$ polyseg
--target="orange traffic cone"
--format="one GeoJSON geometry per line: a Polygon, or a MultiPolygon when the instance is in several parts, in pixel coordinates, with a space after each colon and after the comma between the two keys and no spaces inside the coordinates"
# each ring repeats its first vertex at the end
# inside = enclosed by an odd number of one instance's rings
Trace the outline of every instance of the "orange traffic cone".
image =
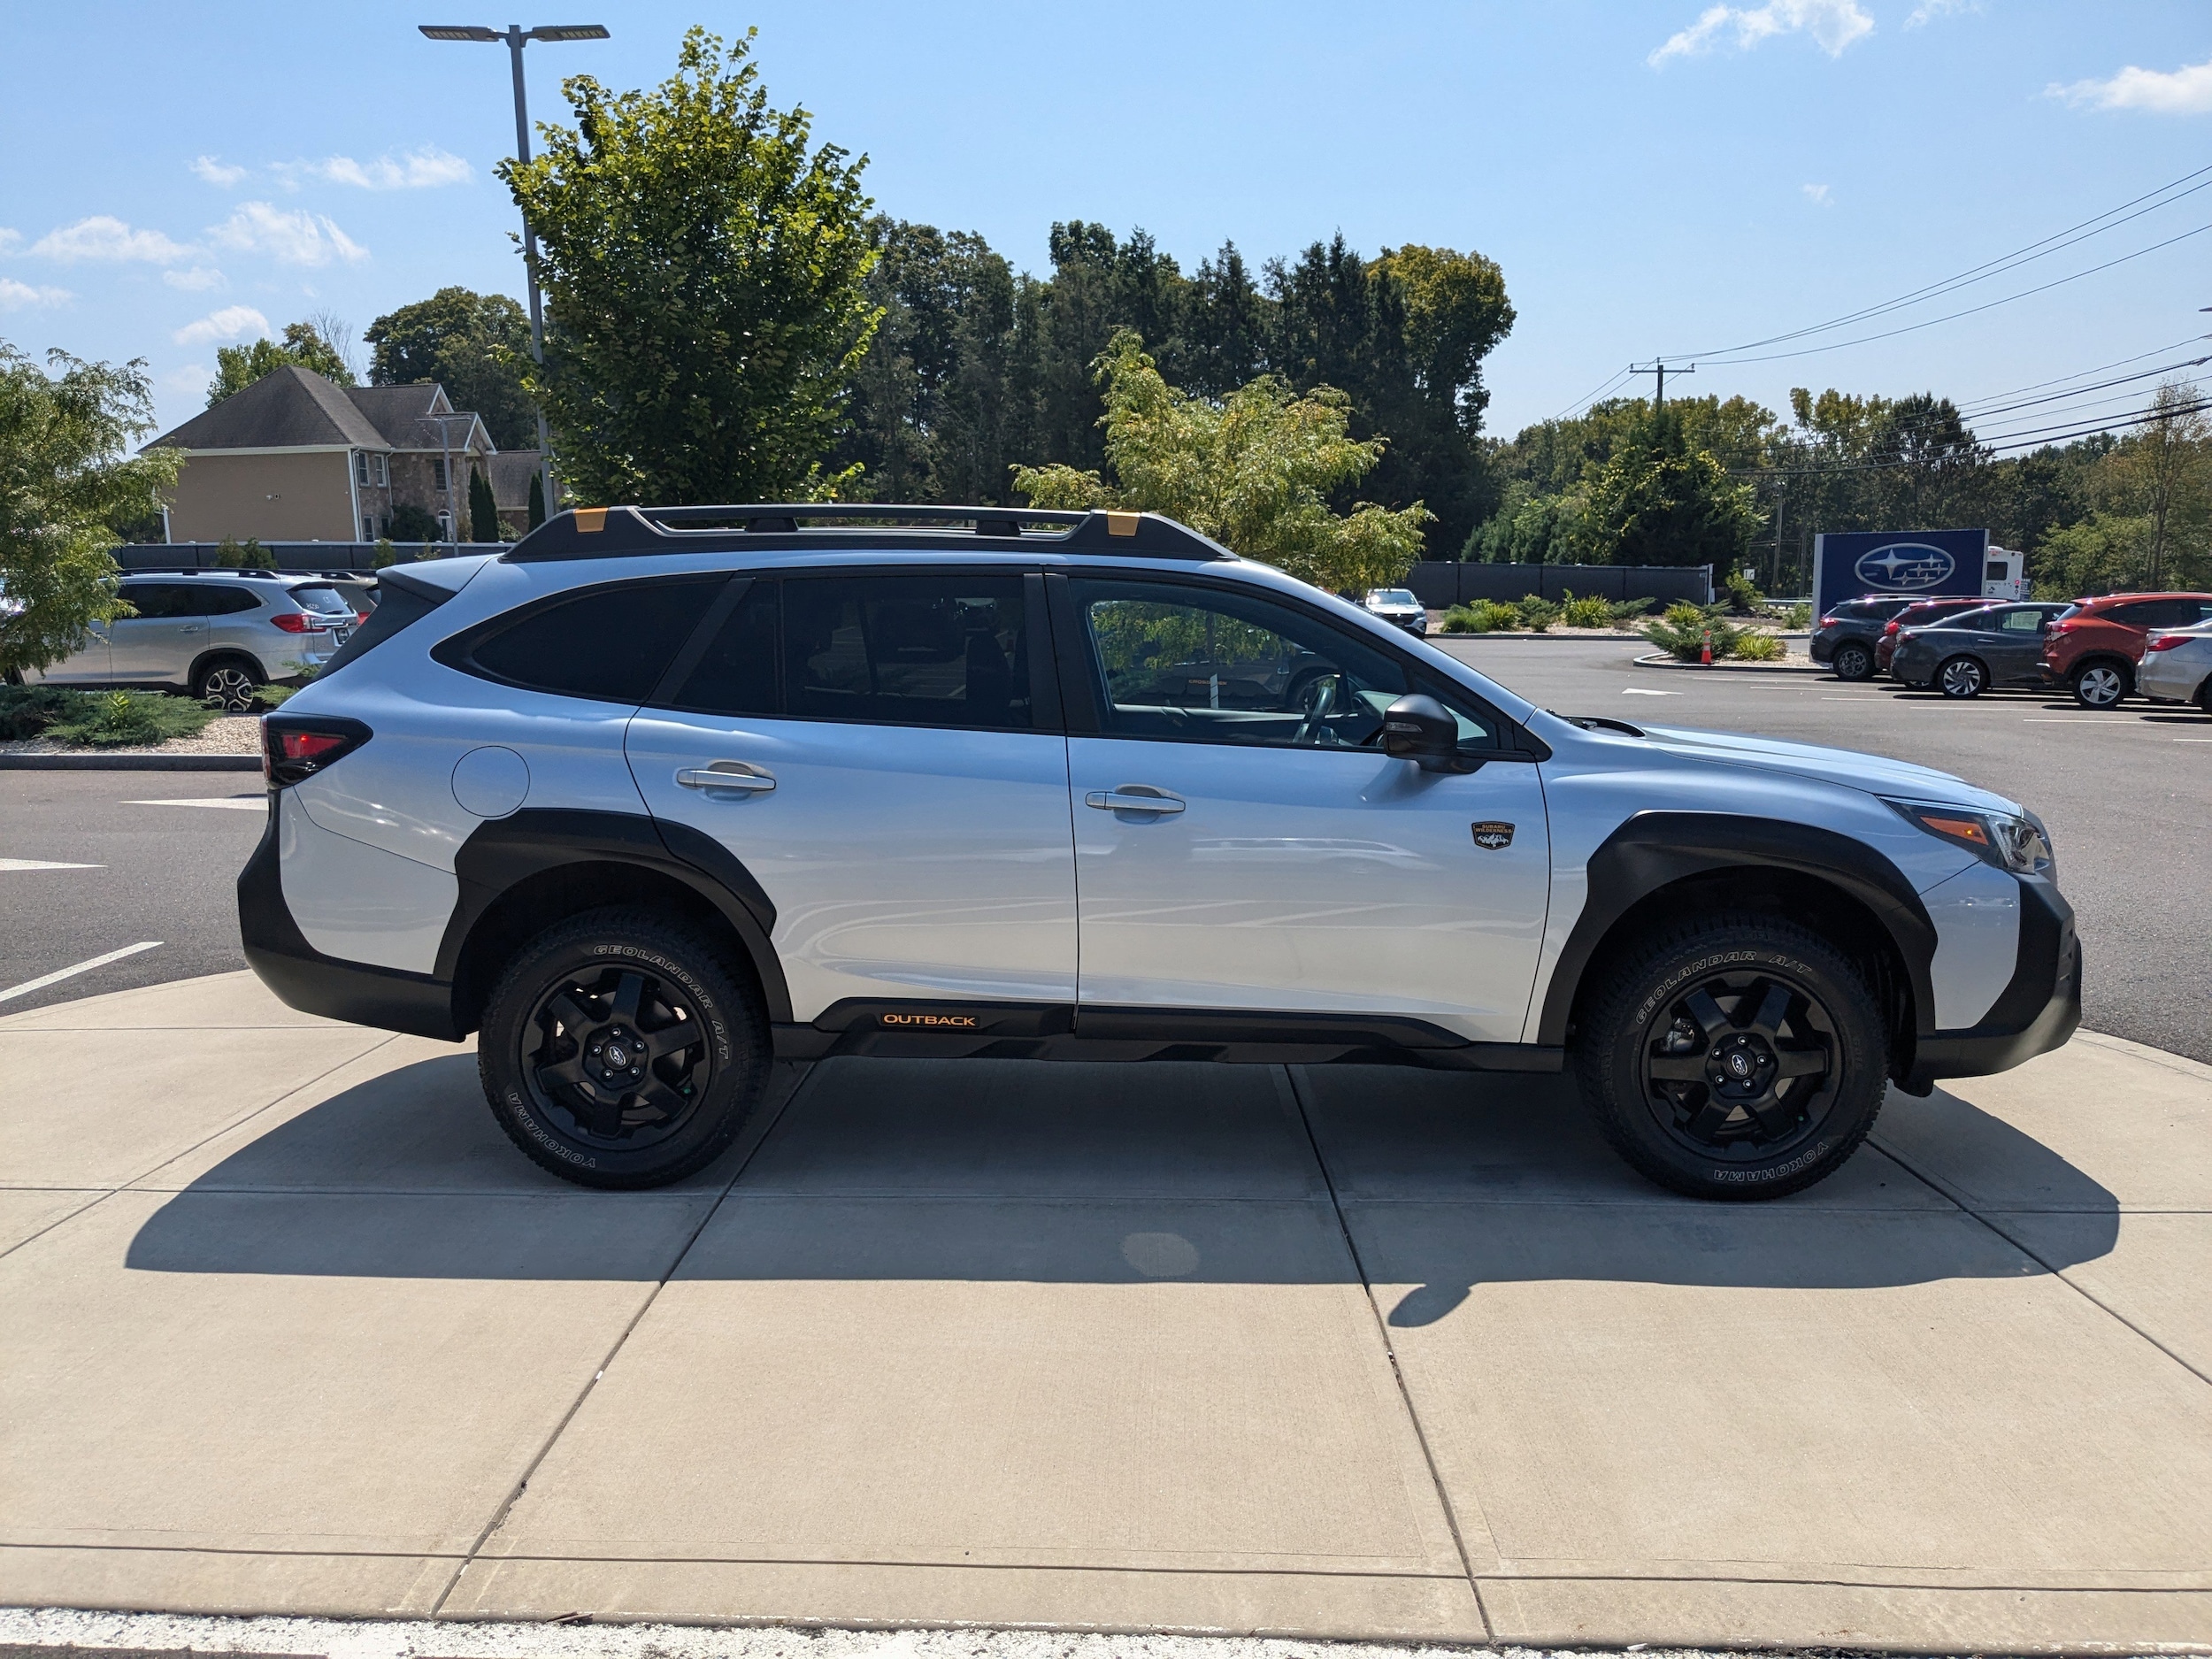
{"type": "Polygon", "coordinates": [[[1701,659],[1701,665],[1712,665],[1713,657],[1709,630],[1704,634],[1701,659]]]}

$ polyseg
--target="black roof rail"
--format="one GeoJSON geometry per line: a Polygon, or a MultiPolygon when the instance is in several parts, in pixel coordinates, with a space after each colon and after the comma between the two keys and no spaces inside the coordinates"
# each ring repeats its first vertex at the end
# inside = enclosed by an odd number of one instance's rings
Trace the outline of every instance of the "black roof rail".
{"type": "Polygon", "coordinates": [[[780,548],[872,549],[888,547],[947,551],[982,545],[993,550],[1050,550],[1191,560],[1234,557],[1230,550],[1175,520],[1149,512],[881,503],[787,503],[647,508],[630,506],[568,509],[548,519],[501,557],[512,563],[780,548]]]}

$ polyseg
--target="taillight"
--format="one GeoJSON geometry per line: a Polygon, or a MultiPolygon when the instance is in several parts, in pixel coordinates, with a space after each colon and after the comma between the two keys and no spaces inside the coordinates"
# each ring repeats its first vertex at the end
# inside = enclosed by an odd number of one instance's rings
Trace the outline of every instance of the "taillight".
{"type": "Polygon", "coordinates": [[[2150,651],[2162,651],[2176,649],[2186,643],[2189,636],[2178,634],[2155,635],[2147,641],[2147,649],[2150,651]]]}
{"type": "Polygon", "coordinates": [[[2074,631],[2080,624],[2075,619],[2061,619],[2053,621],[2047,631],[2052,634],[2063,634],[2074,631]]]}
{"type": "Polygon", "coordinates": [[[329,624],[303,612],[295,611],[289,613],[277,612],[269,618],[275,626],[283,631],[296,634],[328,631],[329,624]]]}
{"type": "Polygon", "coordinates": [[[365,610],[356,613],[355,618],[355,626],[365,626],[369,619],[369,614],[365,610]]]}
{"type": "Polygon", "coordinates": [[[1825,615],[1820,618],[1818,626],[1823,628],[1838,626],[1839,618],[1833,615],[1825,615]]]}
{"type": "Polygon", "coordinates": [[[1893,619],[1886,623],[1884,631],[1886,635],[1893,635],[1898,633],[1900,625],[1897,620],[1893,619]]]}
{"type": "Polygon", "coordinates": [[[373,736],[370,728],[360,721],[339,717],[291,716],[274,714],[264,717],[262,723],[264,775],[273,784],[280,788],[311,777],[364,745],[373,736]]]}

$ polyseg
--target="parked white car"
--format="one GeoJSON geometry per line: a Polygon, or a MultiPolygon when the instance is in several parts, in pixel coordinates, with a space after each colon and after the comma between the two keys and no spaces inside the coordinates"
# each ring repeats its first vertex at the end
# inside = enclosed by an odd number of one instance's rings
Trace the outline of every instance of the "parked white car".
{"type": "Polygon", "coordinates": [[[450,1041],[473,1031],[490,1107],[518,1148],[552,1171],[592,1187],[651,1187],[701,1168],[730,1143],[778,1057],[884,1055],[1050,1059],[1399,1063],[1459,1071],[1574,1071],[1600,1127],[1631,1164],[1678,1191],[1732,1200],[1793,1192],[1836,1169],[1866,1137],[1886,1088],[2002,1070],[2064,1042],[2080,1018],[2080,950],[2042,824],[2016,803],[1930,768],[1786,741],[1552,714],[1375,616],[1151,514],[835,505],[566,511],[504,553],[387,571],[379,609],[323,674],[263,722],[272,814],[238,888],[248,962],[293,1007],[450,1041]]]}
{"type": "Polygon", "coordinates": [[[364,618],[352,601],[328,580],[266,572],[224,571],[129,573],[120,582],[120,594],[134,612],[92,627],[80,649],[41,671],[27,671],[25,680],[82,688],[158,687],[179,690],[234,712],[250,709],[257,687],[293,681],[324,666],[364,618]]]}
{"type": "Polygon", "coordinates": [[[1366,593],[1363,603],[1370,613],[1418,636],[1425,636],[1427,629],[1427,612],[1415,594],[1408,588],[1374,588],[1366,593]]]}
{"type": "Polygon", "coordinates": [[[2147,635],[2144,655],[2135,674],[2136,689],[2150,700],[2166,702],[2194,702],[2212,715],[2212,623],[2191,628],[2154,632],[2147,635]]]}

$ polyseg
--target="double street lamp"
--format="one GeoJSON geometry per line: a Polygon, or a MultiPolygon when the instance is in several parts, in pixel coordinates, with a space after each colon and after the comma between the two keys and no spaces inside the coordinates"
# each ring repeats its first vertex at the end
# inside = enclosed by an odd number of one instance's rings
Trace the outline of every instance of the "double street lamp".
{"type": "MultiPolygon", "coordinates": [[[[419,26],[421,34],[434,41],[492,43],[503,42],[510,49],[515,109],[518,164],[527,164],[531,155],[523,66],[523,48],[531,42],[571,42],[610,39],[610,31],[603,25],[538,26],[526,30],[512,23],[503,32],[482,26],[419,26]]],[[[542,365],[542,316],[534,232],[525,216],[524,241],[534,360],[542,365]]],[[[537,416],[541,486],[549,515],[554,506],[548,425],[541,409],[537,416]]]]}

